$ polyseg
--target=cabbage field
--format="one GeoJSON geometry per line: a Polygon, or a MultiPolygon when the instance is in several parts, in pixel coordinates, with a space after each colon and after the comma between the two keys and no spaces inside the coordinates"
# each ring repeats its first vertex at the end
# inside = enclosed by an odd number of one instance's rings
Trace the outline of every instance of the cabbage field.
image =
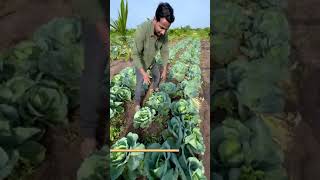
{"type": "Polygon", "coordinates": [[[297,112],[285,112],[286,101],[294,97],[290,92],[291,69],[293,62],[289,59],[290,49],[290,32],[288,20],[284,11],[285,5],[284,1],[253,1],[228,0],[224,1],[213,1],[213,25],[214,63],[212,107],[214,116],[214,125],[211,132],[211,139],[212,147],[211,154],[212,178],[218,180],[247,180],[251,179],[262,180],[285,180],[289,178],[284,165],[285,155],[288,145],[290,127],[294,127],[298,122],[289,116],[295,116],[297,112]]]}
{"type": "Polygon", "coordinates": [[[47,157],[47,147],[43,141],[47,133],[48,127],[68,127],[70,118],[68,115],[79,105],[79,84],[82,68],[83,70],[83,50],[80,44],[81,40],[81,25],[79,20],[74,18],[61,18],[59,19],[54,19],[36,30],[31,38],[20,42],[13,47],[1,53],[0,58],[0,179],[23,179],[35,172],[35,168],[40,166],[47,157]]]}
{"type": "MultiPolygon", "coordinates": [[[[135,85],[135,74],[134,69],[127,67],[112,78],[110,93],[110,115],[112,148],[179,148],[181,153],[152,153],[148,154],[134,153],[115,153],[108,159],[109,148],[105,146],[80,163],[78,153],[81,141],[78,130],[79,118],[76,113],[79,106],[79,82],[83,66],[83,59],[81,23],[78,18],[56,18],[38,28],[31,37],[2,52],[0,58],[0,179],[16,180],[31,179],[41,179],[50,175],[52,179],[59,179],[59,177],[69,177],[81,179],[104,179],[108,168],[106,164],[108,160],[112,163],[111,174],[114,179],[128,176],[133,177],[144,176],[156,179],[160,177],[169,178],[181,177],[187,179],[196,178],[205,179],[204,173],[203,156],[208,150],[205,145],[200,126],[202,121],[200,117],[201,91],[202,80],[200,66],[200,38],[179,39],[175,41],[170,52],[170,60],[172,67],[169,73],[169,81],[161,85],[161,91],[153,94],[142,109],[131,120],[135,129],[125,134],[119,132],[125,132],[120,125],[126,119],[121,119],[127,110],[125,104],[132,102],[135,85]],[[142,136],[139,131],[160,125],[156,135],[150,136],[142,136]],[[57,170],[64,165],[73,171],[63,175],[63,170],[57,170]],[[64,162],[65,158],[69,158],[69,162],[64,162]]],[[[157,63],[161,63],[160,56],[157,63]]]]}
{"type": "MultiPolygon", "coordinates": [[[[319,49],[311,47],[320,37],[315,35],[318,29],[301,21],[296,24],[290,24],[291,16],[308,17],[315,3],[310,3],[300,10],[301,1],[288,1],[289,8],[284,0],[227,0],[212,2],[211,52],[213,65],[209,63],[209,29],[195,30],[185,27],[170,30],[170,70],[168,74],[168,80],[160,85],[160,91],[151,94],[140,111],[134,114],[133,98],[135,86],[135,73],[131,59],[132,37],[135,30],[128,30],[126,42],[121,41],[117,33],[111,31],[110,40],[110,79],[106,80],[110,88],[110,117],[105,117],[110,124],[111,147],[104,146],[82,161],[79,154],[81,140],[79,130],[79,86],[78,82],[83,68],[82,34],[80,20],[73,18],[64,18],[54,19],[39,27],[36,19],[21,30],[31,32],[28,37],[14,39],[12,47],[0,53],[0,179],[10,180],[49,179],[105,180],[108,172],[113,179],[202,179],[227,180],[257,180],[318,179],[319,170],[315,165],[319,164],[320,141],[314,138],[319,135],[317,124],[309,124],[304,116],[296,108],[301,107],[307,111],[310,121],[317,120],[317,114],[312,114],[311,102],[316,102],[317,92],[312,87],[317,86],[320,71],[302,80],[301,71],[305,71],[300,63],[294,60],[301,58],[308,66],[314,66],[319,56],[310,56],[319,49]],[[180,153],[110,153],[110,149],[140,149],[144,148],[169,149],[179,148],[180,153]],[[302,89],[307,99],[299,103],[297,91],[302,89]],[[210,124],[208,114],[211,109],[213,116],[210,124]],[[209,92],[209,79],[213,82],[211,92],[209,92]],[[214,69],[212,75],[208,72],[210,68],[214,69]],[[302,81],[300,85],[295,84],[297,80],[302,81]],[[297,47],[292,48],[294,41],[297,47]]],[[[161,57],[157,56],[157,62],[161,64],[161,57]]],[[[2,28],[11,27],[9,23],[2,28]]],[[[16,31],[12,30],[12,34],[17,35],[16,31]]],[[[8,18],[17,16],[11,14],[8,18]]]]}
{"type": "MultiPolygon", "coordinates": [[[[205,124],[201,124],[204,120],[203,112],[201,112],[203,101],[203,83],[201,65],[201,39],[197,37],[187,37],[176,40],[170,44],[169,60],[170,66],[166,82],[160,82],[159,91],[151,94],[139,111],[134,114],[133,102],[136,80],[135,70],[131,62],[121,61],[127,63],[118,72],[110,77],[110,131],[111,149],[179,149],[180,153],[164,152],[118,152],[110,154],[110,175],[111,179],[134,179],[138,178],[157,179],[209,179],[205,176],[211,172],[208,162],[205,168],[203,163],[203,157],[210,158],[205,153],[209,152],[209,142],[205,144],[203,136],[203,126],[207,126],[207,131],[209,131],[208,123],[210,119],[205,119],[205,124]],[[205,169],[208,171],[205,175],[205,169]]],[[[103,159],[108,159],[101,155],[94,154],[83,163],[78,175],[84,177],[96,177],[95,174],[102,174],[102,169],[96,168],[92,169],[91,173],[82,175],[81,172],[85,171],[87,164],[93,164],[98,158],[103,159]]],[[[156,62],[160,64],[162,61],[159,53],[156,57],[156,62]]],[[[111,51],[118,44],[111,42],[111,51]]],[[[111,71],[115,68],[111,65],[111,71]]],[[[145,89],[149,89],[146,84],[145,89]]],[[[208,108],[206,113],[210,113],[208,108]]],[[[209,91],[208,85],[206,91],[209,91]]],[[[106,151],[108,147],[104,147],[106,151]]],[[[108,152],[103,150],[101,152],[108,152]]]]}
{"type": "MultiPolygon", "coordinates": [[[[203,164],[199,155],[203,155],[206,151],[202,134],[200,130],[200,126],[201,120],[199,112],[201,101],[199,94],[201,89],[202,82],[200,64],[200,39],[187,38],[180,41],[170,48],[170,68],[167,81],[160,84],[160,91],[152,93],[142,108],[133,115],[133,132],[129,132],[123,137],[119,137],[120,132],[124,130],[122,126],[117,126],[117,121],[121,120],[121,115],[125,110],[124,103],[132,101],[135,89],[136,80],[134,67],[127,67],[113,77],[111,81],[110,98],[111,138],[113,141],[112,149],[179,149],[180,153],[160,153],[156,152],[148,153],[111,153],[111,176],[113,180],[122,177],[128,179],[140,176],[144,176],[150,179],[206,179],[203,164]],[[162,126],[159,133],[154,136],[154,132],[149,132],[153,135],[154,139],[147,139],[146,134],[142,137],[139,137],[138,133],[152,126],[162,126]],[[177,58],[177,52],[181,53],[177,58]]],[[[158,63],[162,63],[160,57],[158,57],[158,63]]]]}

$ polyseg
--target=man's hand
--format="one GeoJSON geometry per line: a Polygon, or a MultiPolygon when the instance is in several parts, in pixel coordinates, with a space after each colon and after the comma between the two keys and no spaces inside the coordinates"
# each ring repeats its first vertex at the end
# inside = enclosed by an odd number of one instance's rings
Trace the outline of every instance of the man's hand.
{"type": "Polygon", "coordinates": [[[140,71],[143,77],[144,83],[148,85],[151,83],[150,79],[150,75],[149,77],[148,73],[145,72],[143,68],[141,68],[140,71]]]}
{"type": "Polygon", "coordinates": [[[146,73],[143,74],[144,83],[148,85],[151,83],[150,78],[150,76],[146,73]]]}

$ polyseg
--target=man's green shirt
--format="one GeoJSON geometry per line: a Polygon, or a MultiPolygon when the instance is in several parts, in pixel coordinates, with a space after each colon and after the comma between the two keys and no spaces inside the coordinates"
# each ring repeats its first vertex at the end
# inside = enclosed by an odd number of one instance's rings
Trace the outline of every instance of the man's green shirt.
{"type": "Polygon", "coordinates": [[[106,18],[105,15],[106,12],[103,12],[105,8],[102,7],[102,2],[101,4],[100,0],[72,0],[73,12],[74,10],[75,14],[79,16],[88,23],[94,24],[99,21],[105,21],[106,18]]]}
{"type": "Polygon", "coordinates": [[[137,28],[134,39],[134,45],[132,50],[132,54],[133,60],[135,67],[139,69],[143,67],[145,71],[146,70],[152,65],[155,63],[155,58],[156,54],[160,49],[160,53],[162,57],[162,61],[163,66],[166,66],[168,61],[169,54],[168,43],[168,35],[166,34],[158,39],[156,35],[154,35],[154,27],[151,20],[147,20],[147,21],[143,23],[137,28]]]}

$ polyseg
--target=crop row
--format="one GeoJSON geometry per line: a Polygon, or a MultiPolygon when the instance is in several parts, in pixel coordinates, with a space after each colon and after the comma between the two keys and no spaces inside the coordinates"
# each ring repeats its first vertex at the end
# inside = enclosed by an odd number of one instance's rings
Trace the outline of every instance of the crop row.
{"type": "Polygon", "coordinates": [[[36,167],[45,159],[46,153],[46,147],[40,143],[48,127],[68,124],[68,112],[79,105],[79,84],[82,68],[83,70],[83,57],[81,45],[81,25],[78,19],[61,18],[55,19],[40,27],[29,40],[22,41],[14,47],[4,52],[0,55],[0,180],[10,176],[21,176],[27,171],[20,167],[36,167]]]}
{"type": "Polygon", "coordinates": [[[216,125],[211,133],[212,153],[213,178],[219,180],[249,179],[272,180],[287,180],[286,172],[283,166],[284,156],[282,149],[274,140],[270,128],[263,117],[267,115],[271,115],[282,113],[285,105],[285,97],[280,83],[288,79],[289,71],[289,26],[283,10],[284,1],[276,1],[270,0],[258,1],[225,0],[227,1],[215,1],[214,5],[213,16],[214,31],[213,35],[215,71],[214,69],[213,111],[216,125]]]}
{"type": "MultiPolygon", "coordinates": [[[[171,61],[172,67],[169,72],[169,81],[161,84],[159,92],[154,92],[146,102],[144,106],[134,115],[133,124],[135,128],[148,128],[157,116],[161,116],[166,118],[168,128],[163,130],[162,135],[163,143],[157,142],[144,145],[138,142],[138,135],[134,133],[129,132],[126,137],[121,138],[112,145],[112,149],[142,149],[147,148],[176,149],[180,149],[180,153],[111,153],[111,176],[113,180],[119,177],[133,178],[141,175],[146,176],[150,179],[159,179],[163,178],[172,179],[192,179],[196,178],[205,179],[204,170],[202,163],[197,157],[205,152],[205,148],[202,135],[199,128],[201,121],[199,113],[199,107],[200,103],[198,99],[201,82],[201,71],[199,66],[200,48],[200,41],[188,39],[177,44],[175,49],[175,53],[189,44],[191,51],[184,51],[180,57],[171,61]]],[[[126,68],[113,78],[111,82],[112,87],[110,91],[111,96],[110,105],[111,117],[114,117],[115,113],[122,113],[124,110],[122,103],[131,100],[135,85],[135,70],[132,68],[126,68]]]]}

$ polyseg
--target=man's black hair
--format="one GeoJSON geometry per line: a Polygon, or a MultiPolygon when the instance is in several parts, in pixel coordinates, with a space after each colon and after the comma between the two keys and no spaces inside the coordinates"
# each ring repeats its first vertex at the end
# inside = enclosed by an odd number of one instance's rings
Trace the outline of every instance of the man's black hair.
{"type": "Polygon", "coordinates": [[[160,21],[160,18],[166,18],[166,19],[169,23],[173,23],[175,19],[174,15],[174,11],[172,7],[171,7],[169,3],[160,3],[157,8],[156,10],[155,17],[156,15],[156,20],[159,21],[160,21]]]}

